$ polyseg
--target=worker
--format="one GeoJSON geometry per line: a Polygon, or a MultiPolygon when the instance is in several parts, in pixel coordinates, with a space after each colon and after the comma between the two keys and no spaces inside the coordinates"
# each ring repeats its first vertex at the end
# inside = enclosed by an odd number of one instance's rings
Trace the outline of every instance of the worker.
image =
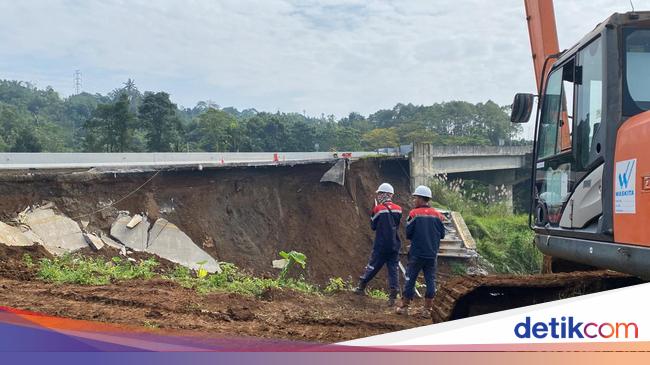
{"type": "Polygon", "coordinates": [[[444,216],[435,209],[429,206],[429,202],[432,196],[431,190],[425,186],[418,186],[413,193],[413,203],[415,208],[409,212],[406,225],[406,236],[411,242],[408,254],[408,263],[406,271],[405,285],[401,303],[396,309],[398,314],[408,314],[408,308],[414,296],[416,283],[419,273],[423,270],[426,286],[424,310],[430,313],[435,292],[436,261],[441,239],[445,237],[445,229],[443,224],[444,216]]]}
{"type": "Polygon", "coordinates": [[[402,216],[402,208],[398,205],[392,202],[394,193],[394,189],[389,183],[382,183],[376,191],[376,195],[375,204],[371,213],[371,227],[376,233],[373,245],[373,249],[368,263],[363,273],[360,277],[358,285],[354,292],[360,295],[365,294],[365,290],[367,285],[377,274],[385,263],[387,267],[389,287],[389,306],[393,307],[399,291],[398,262],[399,251],[401,247],[401,242],[397,233],[402,216]]]}

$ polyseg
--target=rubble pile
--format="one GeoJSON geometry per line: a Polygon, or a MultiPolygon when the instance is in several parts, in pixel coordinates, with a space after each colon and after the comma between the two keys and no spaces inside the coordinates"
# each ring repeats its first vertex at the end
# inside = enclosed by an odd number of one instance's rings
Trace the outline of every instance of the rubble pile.
{"type": "Polygon", "coordinates": [[[78,251],[89,246],[95,250],[101,250],[107,246],[119,250],[121,255],[127,256],[134,251],[151,253],[192,269],[202,268],[210,272],[220,272],[219,262],[194,243],[191,238],[172,223],[163,218],[158,218],[152,225],[145,214],[131,215],[127,212],[121,212],[111,226],[110,233],[87,231],[87,220],[78,222],[58,212],[54,204],[47,203],[40,206],[27,208],[10,223],[0,222],[0,243],[10,246],[30,246],[36,244],[43,246],[52,255],[61,255],[78,251]]]}

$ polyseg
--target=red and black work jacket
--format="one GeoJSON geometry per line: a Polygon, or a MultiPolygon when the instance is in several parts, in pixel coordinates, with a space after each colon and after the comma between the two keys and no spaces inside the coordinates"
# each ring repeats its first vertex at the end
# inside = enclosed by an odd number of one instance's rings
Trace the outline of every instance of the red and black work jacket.
{"type": "Polygon", "coordinates": [[[407,219],[406,228],[406,237],[411,240],[411,244],[409,252],[409,256],[413,256],[423,258],[436,258],[440,245],[440,240],[445,237],[445,230],[443,222],[444,216],[434,208],[427,206],[422,206],[411,210],[407,219]]]}
{"type": "Polygon", "coordinates": [[[401,242],[398,235],[398,230],[402,215],[402,208],[398,205],[392,202],[385,202],[387,203],[377,205],[373,208],[371,216],[371,227],[376,233],[373,250],[384,253],[398,252],[401,246],[401,242]]]}

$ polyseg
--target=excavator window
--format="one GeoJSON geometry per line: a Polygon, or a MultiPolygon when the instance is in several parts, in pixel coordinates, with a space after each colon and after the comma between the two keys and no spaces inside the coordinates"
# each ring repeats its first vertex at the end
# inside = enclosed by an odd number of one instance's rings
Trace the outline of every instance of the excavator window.
{"type": "Polygon", "coordinates": [[[624,30],[625,46],[625,85],[623,113],[627,116],[631,116],[650,109],[650,67],[647,66],[650,64],[650,29],[643,29],[629,28],[624,30]]]}
{"type": "Polygon", "coordinates": [[[561,106],[562,74],[562,70],[557,70],[552,72],[549,76],[544,96],[541,117],[541,122],[539,126],[538,149],[538,159],[543,159],[555,155],[558,151],[557,147],[559,119],[561,106]]]}
{"type": "Polygon", "coordinates": [[[536,220],[538,225],[556,225],[560,222],[564,207],[574,187],[574,183],[587,173],[591,163],[595,161],[598,130],[601,123],[602,106],[603,70],[601,39],[597,38],[573,56],[554,68],[549,75],[543,99],[538,132],[538,146],[536,184],[537,201],[536,220]]]}
{"type": "Polygon", "coordinates": [[[576,159],[578,170],[586,172],[587,168],[596,160],[599,150],[597,141],[598,131],[601,124],[602,114],[603,64],[601,39],[597,38],[584,48],[578,54],[578,59],[580,74],[580,81],[577,86],[577,103],[576,107],[577,111],[575,120],[576,142],[576,159]]]}
{"type": "Polygon", "coordinates": [[[574,101],[574,73],[575,65],[574,60],[570,60],[562,68],[554,70],[549,77],[543,101],[543,107],[539,132],[539,148],[538,159],[544,159],[555,155],[559,153],[563,153],[571,150],[572,146],[571,139],[571,135],[573,127],[574,101]]]}

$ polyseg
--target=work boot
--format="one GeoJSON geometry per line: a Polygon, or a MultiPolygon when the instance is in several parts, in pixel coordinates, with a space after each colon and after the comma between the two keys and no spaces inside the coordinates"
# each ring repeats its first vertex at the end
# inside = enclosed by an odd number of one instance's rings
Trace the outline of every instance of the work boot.
{"type": "Polygon", "coordinates": [[[364,281],[359,281],[358,285],[353,291],[355,294],[360,295],[365,295],[365,291],[367,283],[363,282],[364,281]]]}
{"type": "Polygon", "coordinates": [[[390,308],[394,307],[396,303],[397,293],[396,291],[391,291],[389,295],[388,304],[388,305],[390,308]]]}
{"type": "Polygon", "coordinates": [[[426,317],[431,317],[433,308],[433,299],[431,298],[425,298],[424,303],[422,310],[422,315],[426,317]]]}
{"type": "Polygon", "coordinates": [[[410,303],[410,299],[404,298],[402,298],[400,305],[396,307],[396,313],[399,314],[408,315],[408,311],[410,303]]]}

